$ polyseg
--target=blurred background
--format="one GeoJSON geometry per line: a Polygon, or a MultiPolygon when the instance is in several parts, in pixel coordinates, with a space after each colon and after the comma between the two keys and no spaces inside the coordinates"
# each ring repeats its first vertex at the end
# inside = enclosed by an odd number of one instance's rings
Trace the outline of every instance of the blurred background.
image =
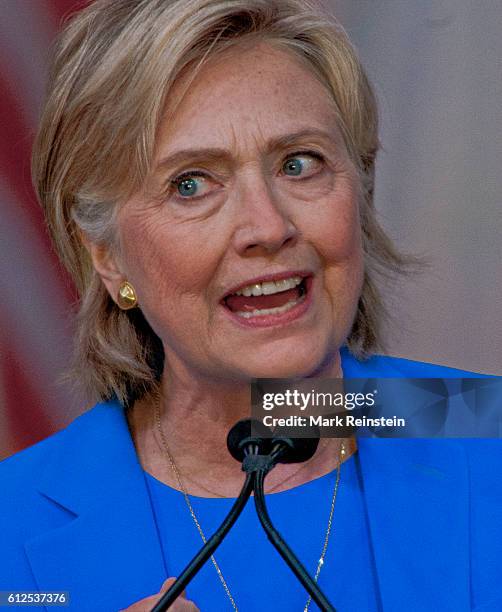
{"type": "MultiPolygon", "coordinates": [[[[389,354],[477,371],[502,375],[502,41],[502,5],[500,0],[420,0],[324,0],[334,11],[350,35],[375,86],[380,104],[382,149],[377,166],[376,206],[384,227],[403,250],[425,256],[431,269],[394,289],[388,301],[395,318],[387,331],[389,354]]],[[[86,1],[64,0],[0,0],[0,301],[0,459],[34,443],[64,426],[88,407],[84,398],[78,397],[60,379],[70,360],[75,291],[53,253],[30,182],[30,151],[43,98],[51,44],[64,19],[86,1]]]]}

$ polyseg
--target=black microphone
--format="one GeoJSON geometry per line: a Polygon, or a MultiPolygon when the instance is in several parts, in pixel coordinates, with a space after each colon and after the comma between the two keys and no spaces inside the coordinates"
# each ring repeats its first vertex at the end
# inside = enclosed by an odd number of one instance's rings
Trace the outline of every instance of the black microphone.
{"type": "Polygon", "coordinates": [[[265,426],[262,422],[256,419],[244,419],[239,421],[232,427],[227,436],[227,447],[232,457],[239,462],[243,461],[247,454],[258,454],[265,455],[269,453],[271,449],[271,443],[272,431],[265,426]]]}
{"type": "Polygon", "coordinates": [[[257,457],[259,462],[255,468],[246,470],[246,479],[239,495],[225,519],[215,533],[208,539],[204,545],[184,569],[178,578],[152,609],[151,612],[164,612],[173,603],[215,551],[221,543],[242,512],[253,490],[254,484],[254,470],[258,469],[268,461],[270,465],[266,471],[274,466],[267,459],[270,448],[270,441],[271,431],[260,422],[256,420],[246,419],[233,426],[227,437],[227,446],[232,456],[239,462],[245,462],[248,457],[257,457]]]}
{"type": "Polygon", "coordinates": [[[281,453],[278,455],[277,462],[282,463],[299,463],[304,462],[313,457],[317,449],[320,438],[320,431],[317,426],[305,427],[280,427],[277,431],[281,433],[274,432],[271,442],[271,449],[282,449],[281,453]]]}
{"type": "MultiPolygon", "coordinates": [[[[278,531],[274,526],[268,512],[265,499],[264,486],[265,477],[269,470],[262,470],[258,469],[255,473],[254,488],[255,498],[255,505],[259,520],[266,533],[269,540],[277,550],[311,597],[323,612],[337,612],[316,582],[286,543],[278,531]]],[[[280,427],[270,441],[271,450],[268,459],[274,465],[278,463],[299,463],[304,462],[313,457],[318,447],[320,436],[320,430],[316,427],[280,427]]]]}
{"type": "Polygon", "coordinates": [[[242,468],[246,473],[245,482],[238,497],[227,516],[218,529],[186,567],[174,583],[153,608],[151,612],[164,612],[178,597],[218,547],[242,512],[253,490],[255,491],[255,504],[259,519],[270,541],[279,552],[304,587],[323,612],[336,612],[317,584],[287,545],[273,525],[266,508],[264,492],[264,480],[266,475],[278,462],[289,463],[306,461],[315,454],[319,441],[319,431],[312,428],[312,437],[304,438],[295,437],[299,431],[293,428],[287,430],[281,429],[281,434],[274,435],[260,420],[244,419],[234,425],[227,436],[227,446],[231,455],[242,464],[242,468]]]}
{"type": "Polygon", "coordinates": [[[266,506],[264,490],[264,480],[269,471],[278,463],[302,463],[313,457],[319,444],[320,432],[319,427],[281,427],[272,433],[260,420],[245,419],[237,423],[228,434],[227,445],[232,456],[238,461],[242,461],[242,469],[254,477],[255,506],[260,522],[273,546],[276,548],[308,593],[323,612],[337,612],[333,606],[273,525],[266,506]],[[267,455],[261,454],[268,451],[267,455]]]}

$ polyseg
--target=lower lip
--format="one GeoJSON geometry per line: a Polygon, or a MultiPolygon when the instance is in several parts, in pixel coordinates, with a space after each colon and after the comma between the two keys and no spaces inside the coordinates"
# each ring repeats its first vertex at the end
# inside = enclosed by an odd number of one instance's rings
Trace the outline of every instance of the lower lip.
{"type": "Polygon", "coordinates": [[[249,318],[245,318],[235,313],[226,307],[222,305],[222,307],[226,313],[233,321],[246,328],[263,328],[279,326],[283,326],[299,319],[308,311],[312,303],[313,285],[313,277],[307,277],[305,281],[306,289],[307,290],[303,300],[286,312],[278,314],[259,315],[249,318]]]}

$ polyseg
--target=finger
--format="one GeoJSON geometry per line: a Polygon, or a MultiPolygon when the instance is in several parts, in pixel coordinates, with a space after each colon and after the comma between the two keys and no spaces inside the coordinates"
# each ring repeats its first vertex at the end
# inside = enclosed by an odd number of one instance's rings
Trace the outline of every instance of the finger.
{"type": "MultiPolygon", "coordinates": [[[[178,579],[175,577],[170,577],[166,579],[162,585],[160,590],[159,593],[163,593],[167,591],[175,582],[178,579]]],[[[184,589],[180,596],[186,598],[186,592],[184,589]]]]}
{"type": "MultiPolygon", "coordinates": [[[[127,608],[119,611],[120,612],[148,612],[160,601],[160,596],[164,594],[177,579],[174,577],[170,577],[164,581],[158,594],[155,594],[136,602],[127,608]]],[[[173,605],[168,609],[174,612],[198,612],[198,608],[191,602],[186,599],[185,591],[179,595],[173,605]]]]}
{"type": "MultiPolygon", "coordinates": [[[[171,575],[171,578],[168,578],[163,582],[161,587],[159,593],[163,593],[165,591],[169,590],[173,585],[176,582],[177,578],[173,578],[171,575]]],[[[185,592],[184,590],[181,594],[182,597],[186,597],[185,592]]]]}
{"type": "Polygon", "coordinates": [[[163,583],[160,589],[160,592],[166,590],[172,586],[176,580],[176,578],[174,577],[168,577],[163,583]]]}
{"type": "MultiPolygon", "coordinates": [[[[199,608],[191,601],[186,598],[186,593],[184,590],[176,599],[176,601],[168,608],[169,612],[200,612],[199,608]]],[[[162,585],[161,590],[158,595],[149,597],[148,600],[153,599],[152,605],[144,612],[149,612],[150,609],[160,601],[160,596],[164,594],[175,582],[177,578],[168,578],[162,585]]],[[[135,610],[130,612],[137,612],[135,610]]]]}

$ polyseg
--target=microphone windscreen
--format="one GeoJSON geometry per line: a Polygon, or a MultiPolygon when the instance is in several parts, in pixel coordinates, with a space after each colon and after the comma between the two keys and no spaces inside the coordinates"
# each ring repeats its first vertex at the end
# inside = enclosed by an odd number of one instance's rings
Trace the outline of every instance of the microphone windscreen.
{"type": "Polygon", "coordinates": [[[281,434],[273,436],[272,443],[272,447],[279,443],[281,443],[286,446],[285,452],[278,458],[278,462],[283,463],[298,463],[306,461],[312,457],[315,453],[319,444],[320,434],[319,428],[313,426],[308,428],[304,427],[299,428],[293,427],[280,427],[281,434]],[[302,437],[297,436],[301,431],[302,437]],[[304,437],[307,432],[308,437],[304,437]]]}
{"type": "Polygon", "coordinates": [[[245,456],[245,450],[247,446],[253,444],[257,445],[260,454],[269,454],[272,432],[260,421],[255,419],[244,419],[239,421],[232,427],[227,436],[227,447],[230,453],[237,461],[242,462],[245,456]]]}

